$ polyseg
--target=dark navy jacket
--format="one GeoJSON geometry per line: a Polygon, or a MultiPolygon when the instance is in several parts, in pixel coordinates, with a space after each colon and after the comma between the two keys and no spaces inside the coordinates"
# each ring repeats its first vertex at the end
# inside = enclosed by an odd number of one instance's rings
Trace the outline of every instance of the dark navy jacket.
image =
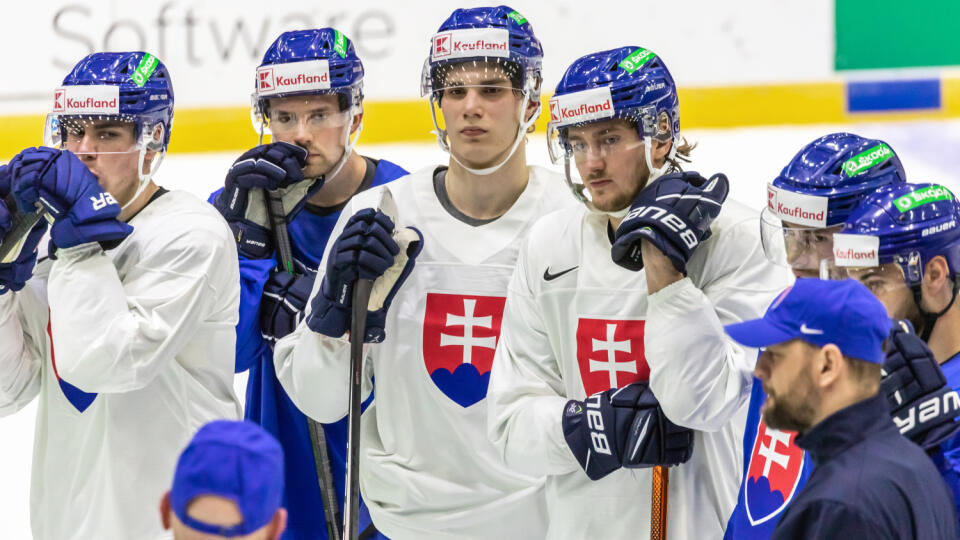
{"type": "Polygon", "coordinates": [[[787,508],[773,533],[773,539],[818,539],[837,538],[848,540],[864,538],[900,540],[915,539],[951,539],[957,537],[957,520],[951,493],[938,471],[924,451],[900,435],[890,417],[886,398],[879,394],[834,413],[795,440],[812,457],[815,467],[804,488],[787,508]]]}

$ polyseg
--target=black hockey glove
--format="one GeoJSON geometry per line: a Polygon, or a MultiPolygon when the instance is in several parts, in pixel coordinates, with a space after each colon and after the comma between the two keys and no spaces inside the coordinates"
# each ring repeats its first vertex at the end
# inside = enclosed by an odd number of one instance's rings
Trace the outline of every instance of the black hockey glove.
{"type": "Polygon", "coordinates": [[[633,468],[648,467],[656,465],[675,465],[687,461],[692,454],[693,435],[691,430],[676,426],[667,420],[646,383],[634,383],[619,389],[612,389],[594,394],[583,401],[571,400],[564,407],[562,423],[565,440],[579,463],[591,480],[598,480],[623,466],[633,468]]]}
{"type": "Polygon", "coordinates": [[[902,434],[929,452],[936,451],[940,443],[956,434],[960,428],[956,420],[960,412],[960,402],[955,391],[947,386],[945,377],[933,354],[924,342],[913,333],[913,329],[907,321],[899,321],[894,326],[887,344],[887,355],[883,368],[884,376],[881,383],[881,393],[887,397],[893,419],[902,434]]]}
{"type": "Polygon", "coordinates": [[[307,302],[315,280],[316,274],[299,275],[295,276],[283,269],[277,268],[271,274],[264,287],[260,305],[259,318],[261,334],[266,341],[272,345],[278,340],[293,332],[303,317],[307,302]]]}
{"type": "Polygon", "coordinates": [[[278,191],[281,196],[286,219],[288,223],[297,215],[307,201],[323,184],[323,178],[305,180],[302,169],[309,153],[302,147],[284,142],[276,142],[255,147],[241,155],[231,167],[226,176],[224,188],[213,204],[228,222],[237,242],[238,251],[247,258],[258,259],[270,257],[274,250],[272,238],[270,231],[272,226],[268,217],[266,191],[278,191]]]}
{"type": "Polygon", "coordinates": [[[710,236],[710,225],[717,216],[728,194],[729,186],[725,175],[718,173],[711,177],[709,181],[696,172],[669,173],[659,178],[641,190],[633,202],[630,210],[617,229],[611,253],[614,262],[627,269],[637,271],[643,268],[641,253],[641,239],[651,243],[670,259],[677,271],[686,274],[686,264],[699,244],[710,236]]]}

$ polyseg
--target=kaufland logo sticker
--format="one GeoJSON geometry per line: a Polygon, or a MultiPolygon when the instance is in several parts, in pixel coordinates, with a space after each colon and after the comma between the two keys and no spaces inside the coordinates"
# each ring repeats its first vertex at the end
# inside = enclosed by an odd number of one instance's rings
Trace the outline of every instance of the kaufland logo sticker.
{"type": "Polygon", "coordinates": [[[258,85],[258,91],[262,92],[274,90],[273,75],[273,68],[262,68],[257,71],[258,85]]]}
{"type": "Polygon", "coordinates": [[[329,64],[327,60],[315,60],[274,65],[257,69],[257,88],[259,94],[264,95],[330,89],[330,83],[329,64]]]}
{"type": "Polygon", "coordinates": [[[802,194],[778,188],[772,185],[768,185],[768,208],[783,221],[792,224],[813,227],[827,227],[827,220],[828,198],[802,194]]]}
{"type": "Polygon", "coordinates": [[[846,234],[833,234],[834,246],[834,260],[837,267],[871,267],[879,265],[878,253],[879,249],[879,237],[870,235],[846,234]]]}
{"type": "Polygon", "coordinates": [[[55,89],[53,111],[58,113],[73,114],[95,114],[112,115],[119,114],[119,87],[110,85],[87,85],[83,86],[68,86],[55,89]]]}
{"type": "Polygon", "coordinates": [[[436,34],[432,39],[431,60],[490,56],[495,57],[509,57],[509,32],[505,29],[484,28],[459,30],[436,34]]]}
{"type": "Polygon", "coordinates": [[[451,36],[449,32],[447,33],[439,34],[434,37],[433,58],[439,58],[449,56],[452,52],[450,47],[451,41],[451,36]]]}
{"type": "Polygon", "coordinates": [[[565,95],[557,96],[550,100],[550,107],[551,121],[561,126],[579,123],[611,117],[615,114],[609,87],[603,87],[565,95]]]}

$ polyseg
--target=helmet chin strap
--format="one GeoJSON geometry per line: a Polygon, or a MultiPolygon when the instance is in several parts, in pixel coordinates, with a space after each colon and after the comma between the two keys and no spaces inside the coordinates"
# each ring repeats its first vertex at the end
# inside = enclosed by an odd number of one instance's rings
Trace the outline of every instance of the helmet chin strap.
{"type": "Polygon", "coordinates": [[[144,192],[162,161],[165,156],[166,150],[161,150],[157,151],[147,173],[143,172],[147,150],[147,146],[145,145],[139,150],[138,163],[138,187],[134,195],[126,203],[121,206],[121,210],[128,208],[144,192]]]}
{"type": "MultiPolygon", "coordinates": [[[[342,156],[330,171],[321,176],[329,180],[336,177],[349,159],[363,129],[363,122],[361,117],[359,126],[352,136],[349,127],[352,123],[348,124],[344,136],[344,150],[342,156]]],[[[351,116],[351,119],[362,112],[362,110],[351,116]]]]}
{"type": "MultiPolygon", "coordinates": [[[[472,174],[480,176],[484,176],[492,174],[498,170],[511,159],[521,142],[524,138],[529,127],[535,123],[542,109],[542,105],[538,102],[537,107],[529,120],[520,123],[515,139],[511,148],[507,155],[498,163],[492,166],[480,169],[469,167],[459,160],[452,151],[447,140],[447,134],[446,130],[439,128],[434,105],[435,101],[433,95],[431,95],[431,112],[435,128],[434,132],[438,139],[438,143],[443,150],[448,153],[453,160],[463,168],[472,174]]],[[[520,108],[521,119],[530,101],[529,94],[525,92],[520,108]]]]}

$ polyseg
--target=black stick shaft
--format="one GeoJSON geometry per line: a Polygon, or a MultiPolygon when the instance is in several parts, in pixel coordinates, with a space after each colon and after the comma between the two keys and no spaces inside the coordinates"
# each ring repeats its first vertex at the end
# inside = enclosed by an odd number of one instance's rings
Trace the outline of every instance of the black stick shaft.
{"type": "Polygon", "coordinates": [[[363,347],[365,332],[367,308],[373,284],[372,280],[360,279],[355,283],[352,301],[352,315],[350,335],[351,352],[348,427],[348,452],[345,509],[344,540],[358,540],[359,473],[359,452],[362,393],[363,359],[363,347]]]}
{"type": "MultiPolygon", "coordinates": [[[[328,539],[333,540],[341,538],[340,526],[341,520],[331,468],[328,449],[322,425],[307,416],[308,428],[318,483],[320,488],[325,521],[327,527],[328,539]]],[[[292,251],[286,224],[285,214],[281,195],[275,191],[267,191],[268,198],[267,211],[271,224],[281,267],[291,275],[295,274],[292,251]]]]}

